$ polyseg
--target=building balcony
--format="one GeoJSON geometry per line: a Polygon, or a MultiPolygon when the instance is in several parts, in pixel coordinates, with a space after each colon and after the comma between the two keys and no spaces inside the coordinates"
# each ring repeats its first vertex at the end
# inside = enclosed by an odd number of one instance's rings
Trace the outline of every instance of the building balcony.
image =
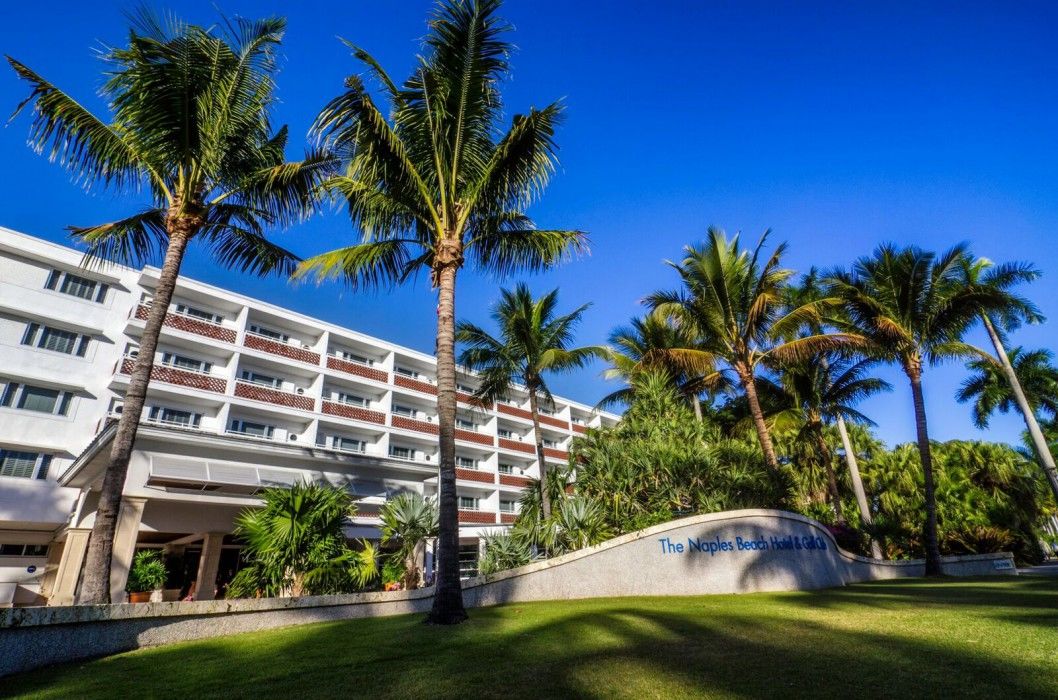
{"type": "Polygon", "coordinates": [[[384,371],[359,363],[337,357],[329,354],[326,359],[327,367],[334,370],[384,383],[388,382],[388,373],[384,371]]]}
{"type": "Polygon", "coordinates": [[[558,428],[565,431],[570,431],[570,425],[568,422],[546,415],[540,414],[539,419],[541,425],[546,425],[558,428]]]}
{"type": "Polygon", "coordinates": [[[314,352],[306,348],[281,342],[258,334],[247,331],[244,336],[243,344],[245,347],[310,364],[319,365],[321,357],[319,353],[314,352]]]}
{"type": "Polygon", "coordinates": [[[544,456],[549,459],[558,460],[563,462],[568,461],[569,455],[566,451],[553,448],[544,447],[544,456]]]}
{"type": "Polygon", "coordinates": [[[575,423],[571,423],[572,432],[579,434],[586,434],[588,428],[584,425],[575,423]]]}
{"type": "Polygon", "coordinates": [[[481,482],[479,483],[495,484],[495,474],[491,472],[482,471],[460,467],[455,467],[456,478],[459,480],[481,482]]]}
{"type": "MultiPolygon", "coordinates": [[[[154,381],[219,393],[226,393],[227,383],[225,379],[208,374],[182,368],[178,368],[166,365],[156,364],[152,367],[150,379],[154,381]]],[[[131,376],[136,359],[125,356],[121,361],[119,373],[131,376]]]]}
{"type": "Polygon", "coordinates": [[[390,426],[396,428],[426,433],[434,435],[439,434],[439,428],[437,423],[418,420],[401,415],[395,414],[390,414],[390,426]]]}
{"type": "Polygon", "coordinates": [[[492,436],[491,436],[465,429],[455,428],[455,439],[470,442],[491,447],[495,444],[492,436]]]}
{"type": "Polygon", "coordinates": [[[322,413],[349,419],[381,425],[385,425],[386,422],[384,413],[360,407],[342,403],[325,400],[322,403],[322,413]]]}
{"type": "Polygon", "coordinates": [[[437,386],[428,382],[395,373],[392,380],[394,385],[400,387],[435,396],[437,395],[437,386]]]}
{"type": "Polygon", "coordinates": [[[504,403],[496,403],[496,410],[498,413],[516,417],[531,421],[532,419],[532,414],[530,411],[512,406],[504,403]]]}
{"type": "Polygon", "coordinates": [[[501,474],[499,476],[499,484],[507,486],[522,488],[529,486],[534,481],[531,479],[526,477],[509,474],[501,474]]]}
{"type": "Polygon", "coordinates": [[[315,407],[315,402],[312,397],[300,394],[280,390],[248,382],[236,380],[234,396],[242,398],[277,405],[285,406],[311,412],[315,407]]]}
{"type": "Polygon", "coordinates": [[[510,513],[504,513],[500,512],[500,523],[505,525],[514,523],[516,518],[516,514],[510,513]]]}
{"type": "MultiPolygon", "coordinates": [[[[207,320],[195,318],[168,310],[164,320],[164,325],[178,330],[203,336],[228,343],[235,343],[236,337],[235,330],[207,320]]],[[[139,304],[135,312],[135,318],[146,322],[150,309],[150,305],[139,304]]]]}
{"type": "Polygon", "coordinates": [[[458,512],[458,519],[460,524],[496,524],[497,520],[497,514],[492,512],[466,509],[461,508],[458,512]]]}
{"type": "Polygon", "coordinates": [[[500,448],[521,452],[527,454],[535,455],[535,448],[532,444],[506,438],[499,438],[498,442],[500,448]]]}

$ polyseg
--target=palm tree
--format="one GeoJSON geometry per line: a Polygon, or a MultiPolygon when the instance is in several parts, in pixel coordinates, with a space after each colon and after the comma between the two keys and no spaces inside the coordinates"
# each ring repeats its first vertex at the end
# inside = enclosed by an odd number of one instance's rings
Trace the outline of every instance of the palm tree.
{"type": "Polygon", "coordinates": [[[1027,263],[1011,263],[996,265],[985,259],[971,260],[967,260],[964,265],[964,276],[968,283],[986,285],[1004,296],[1005,302],[994,314],[982,313],[980,318],[993,345],[1000,370],[1023,417],[1028,434],[1056,501],[1058,503],[1058,469],[1055,464],[1055,459],[1037,419],[1034,406],[1021,383],[1029,378],[1019,372],[1004,347],[1000,332],[993,321],[993,316],[1002,330],[1010,331],[1024,323],[1038,323],[1044,320],[1038,309],[1030,300],[1013,292],[1011,288],[1020,283],[1032,281],[1039,277],[1039,271],[1027,263]]]}
{"type": "Polygon", "coordinates": [[[330,180],[327,188],[346,202],[353,225],[361,231],[361,242],[306,260],[299,274],[315,273],[318,278],[340,278],[354,288],[396,285],[426,269],[438,294],[436,343],[440,457],[440,519],[437,586],[428,622],[451,625],[466,620],[459,580],[454,438],[456,406],[454,330],[456,278],[468,257],[479,270],[503,275],[518,270],[541,270],[586,247],[586,236],[580,231],[536,229],[523,210],[542,192],[557,164],[554,132],[563,108],[557,103],[517,116],[500,138],[502,106],[498,85],[507,73],[510,46],[502,37],[510,27],[497,16],[499,0],[445,0],[439,4],[429,24],[424,53],[411,76],[399,88],[373,57],[354,46],[355,55],[378,83],[389,108],[387,118],[359,77],[348,77],[343,93],[327,104],[315,122],[314,131],[344,158],[344,171],[330,180]]]}
{"type": "Polygon", "coordinates": [[[817,454],[826,474],[828,495],[838,524],[845,524],[837,478],[833,465],[833,454],[825,439],[824,426],[836,423],[840,419],[866,425],[875,425],[870,419],[854,408],[855,404],[875,393],[892,389],[888,382],[868,374],[875,361],[871,359],[854,360],[836,353],[817,353],[797,362],[779,366],[781,381],[792,404],[802,419],[797,438],[811,447],[817,454]]]}
{"type": "Polygon", "coordinates": [[[436,505],[432,499],[428,499],[416,492],[400,494],[387,501],[379,513],[382,523],[381,544],[398,543],[397,555],[403,563],[405,589],[410,590],[418,587],[423,576],[419,564],[424,561],[427,539],[437,536],[438,526],[438,513],[436,505]]]}
{"type": "Polygon", "coordinates": [[[872,256],[859,258],[850,271],[834,270],[828,281],[829,292],[842,300],[845,319],[839,324],[864,339],[871,356],[881,361],[898,363],[908,378],[912,391],[919,454],[924,476],[925,515],[924,536],[927,575],[941,575],[935,486],[922,385],[924,363],[938,363],[951,358],[979,355],[984,352],[961,341],[963,335],[979,315],[1002,307],[1003,295],[992,288],[965,282],[961,270],[967,254],[965,245],[959,245],[940,255],[914,247],[899,248],[890,243],[879,247],[872,256]]]}
{"type": "Polygon", "coordinates": [[[831,299],[818,299],[791,307],[784,303],[785,288],[794,271],[781,268],[780,261],[787,247],[784,242],[765,260],[761,259],[768,231],[752,251],[741,248],[738,234],[729,240],[720,229],[710,228],[705,244],[685,247],[685,258],[679,263],[669,263],[680,275],[684,289],[673,292],[656,292],[647,299],[651,307],[672,318],[696,339],[695,347],[671,353],[689,360],[700,358],[703,363],[713,359],[723,361],[735,373],[744,392],[768,468],[776,475],[781,470],[757,394],[756,369],[764,361],[782,362],[795,361],[812,353],[848,344],[854,338],[840,334],[819,334],[785,340],[808,322],[819,322],[831,299]]]}
{"type": "MultiPolygon", "coordinates": [[[[553,398],[545,378],[546,373],[563,373],[584,367],[591,359],[607,357],[607,349],[599,346],[569,347],[575,329],[589,305],[585,304],[565,315],[556,316],[558,290],[554,290],[535,300],[526,284],[518,284],[514,290],[501,289],[501,299],[492,315],[501,332],[497,338],[472,323],[461,321],[456,325],[456,341],[466,346],[460,356],[460,363],[481,373],[482,382],[474,396],[487,404],[505,397],[513,382],[520,382],[528,391],[541,484],[546,482],[546,457],[540,423],[540,399],[553,406],[553,398]]],[[[542,515],[546,520],[552,514],[548,489],[542,488],[542,515]]]]}
{"type": "Polygon", "coordinates": [[[107,80],[101,92],[109,102],[111,122],[97,116],[21,62],[8,57],[11,67],[33,88],[16,112],[33,103],[30,146],[65,165],[84,185],[99,184],[121,192],[150,192],[149,206],[125,219],[87,227],[70,227],[74,237],[87,244],[86,263],[109,261],[135,265],[164,253],[162,266],[110,453],[88,549],[80,600],[90,604],[110,602],[109,581],[114,532],[120,499],[152,369],[157,343],[187,245],[197,239],[210,248],[213,258],[221,265],[258,274],[273,272],[289,274],[296,256],[267,240],[265,229],[297,220],[310,208],[313,192],[333,161],[322,153],[312,153],[302,162],[284,163],[287,129],[274,130],[268,116],[273,104],[278,48],[286,25],[282,18],[225,21],[222,33],[170,19],[164,23],[144,12],[134,20],[127,46],[107,52],[107,80]]]}
{"type": "MultiPolygon", "coordinates": [[[[973,374],[962,383],[956,398],[962,403],[973,402],[973,416],[975,425],[982,429],[988,428],[990,417],[996,412],[1008,413],[1017,406],[1015,395],[1002,367],[998,362],[985,358],[977,358],[966,363],[973,374]]],[[[1053,416],[1058,415],[1058,369],[1052,364],[1053,354],[1045,349],[1026,351],[1020,347],[1014,347],[1007,354],[1027,402],[1034,413],[1047,413],[1053,416]]]]}

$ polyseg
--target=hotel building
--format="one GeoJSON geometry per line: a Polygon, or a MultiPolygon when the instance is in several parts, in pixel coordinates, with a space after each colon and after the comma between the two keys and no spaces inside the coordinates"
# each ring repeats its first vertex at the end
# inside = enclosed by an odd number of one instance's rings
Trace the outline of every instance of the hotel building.
{"type": "MultiPolygon", "coordinates": [[[[326,482],[349,489],[359,509],[347,528],[348,537],[378,538],[378,508],[392,495],[405,491],[436,493],[438,461],[435,357],[218,288],[181,278],[165,322],[119,514],[111,578],[112,600],[123,601],[128,569],[137,548],[160,548],[181,564],[185,586],[194,580],[198,599],[210,599],[238,567],[238,545],[231,533],[237,513],[260,502],[256,495],[263,488],[303,481],[326,482]]],[[[82,268],[79,252],[0,227],[0,604],[70,604],[75,598],[103,472],[158,275],[157,268],[82,268]]],[[[456,438],[461,564],[469,575],[475,567],[481,533],[513,522],[521,489],[538,474],[527,392],[514,386],[505,401],[484,408],[471,400],[476,377],[461,372],[456,438]]],[[[540,418],[547,459],[565,465],[571,439],[591,427],[613,425],[618,417],[557,396],[553,410],[540,418]]]]}

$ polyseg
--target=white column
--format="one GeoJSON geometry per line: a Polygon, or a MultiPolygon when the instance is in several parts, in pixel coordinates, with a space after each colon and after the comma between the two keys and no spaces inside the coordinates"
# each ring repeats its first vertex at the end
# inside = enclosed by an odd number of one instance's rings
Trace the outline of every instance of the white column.
{"type": "Polygon", "coordinates": [[[110,582],[112,603],[126,603],[126,593],[125,588],[135,549],[140,523],[147,498],[127,497],[122,499],[114,536],[110,582]]]}
{"type": "Polygon", "coordinates": [[[204,539],[196,580],[195,600],[215,600],[216,582],[219,567],[219,562],[224,537],[224,533],[207,533],[204,539]]]}
{"type": "Polygon", "coordinates": [[[62,545],[62,552],[48,601],[48,606],[73,605],[91,531],[91,528],[72,528],[67,530],[65,541],[62,545]]]}

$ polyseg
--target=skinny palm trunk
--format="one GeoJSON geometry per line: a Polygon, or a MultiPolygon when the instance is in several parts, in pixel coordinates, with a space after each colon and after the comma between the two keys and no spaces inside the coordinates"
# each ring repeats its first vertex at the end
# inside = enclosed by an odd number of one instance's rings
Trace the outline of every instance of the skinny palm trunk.
{"type": "Polygon", "coordinates": [[[752,370],[743,366],[737,366],[736,370],[746,395],[753,421],[761,446],[766,465],[773,473],[778,474],[780,470],[772,441],[759,402],[752,370]]]}
{"type": "Polygon", "coordinates": [[[455,354],[454,342],[455,332],[455,288],[457,263],[448,263],[441,266],[437,273],[438,295],[437,342],[436,346],[440,461],[439,474],[439,530],[437,540],[437,567],[434,600],[426,622],[433,624],[456,624],[468,618],[463,603],[458,559],[459,537],[455,467],[455,429],[456,407],[455,354]]]}
{"type": "Polygon", "coordinates": [[[695,395],[690,397],[691,402],[694,413],[697,421],[702,423],[703,419],[703,414],[700,401],[698,396],[695,395]]]}
{"type": "MultiPolygon", "coordinates": [[[[860,512],[862,522],[864,526],[869,526],[873,523],[868,502],[858,466],[857,460],[844,419],[840,415],[837,420],[837,427],[845,453],[845,459],[849,470],[854,492],[860,512]]],[[[872,556],[876,559],[883,559],[882,549],[879,542],[872,535],[870,542],[872,556]]]]}
{"type": "Polygon", "coordinates": [[[545,455],[540,425],[538,400],[535,386],[529,386],[530,402],[530,407],[533,423],[541,491],[541,505],[542,517],[545,521],[551,516],[551,505],[547,479],[547,471],[545,455]]]}
{"type": "Polygon", "coordinates": [[[917,359],[905,362],[905,372],[910,380],[913,397],[918,447],[923,470],[926,517],[924,526],[925,572],[926,576],[938,576],[942,575],[938,535],[938,524],[934,476],[921,381],[921,362],[917,359]]]}
{"type": "Polygon", "coordinates": [[[831,451],[825,440],[822,430],[822,424],[817,419],[814,430],[816,437],[817,447],[826,472],[828,493],[835,516],[835,523],[839,525],[845,525],[846,521],[842,512],[840,491],[838,486],[836,474],[833,465],[833,460],[831,451]]]}
{"type": "Polygon", "coordinates": [[[144,405],[160,332],[173,295],[187,243],[195,231],[195,224],[177,219],[169,224],[170,239],[151,306],[141,339],[138,354],[123,402],[121,416],[118,423],[102,484],[99,502],[87,549],[83,579],[78,602],[82,604],[107,604],[111,602],[110,579],[116,525],[129,464],[144,405]]]}
{"type": "Polygon", "coordinates": [[[1036,418],[1035,414],[1026,397],[1020,383],[999,336],[988,316],[983,314],[982,320],[992,342],[1004,374],[1010,386],[1011,390],[1020,409],[1036,453],[1055,498],[1058,504],[1058,470],[1053,456],[1036,418]]]}

